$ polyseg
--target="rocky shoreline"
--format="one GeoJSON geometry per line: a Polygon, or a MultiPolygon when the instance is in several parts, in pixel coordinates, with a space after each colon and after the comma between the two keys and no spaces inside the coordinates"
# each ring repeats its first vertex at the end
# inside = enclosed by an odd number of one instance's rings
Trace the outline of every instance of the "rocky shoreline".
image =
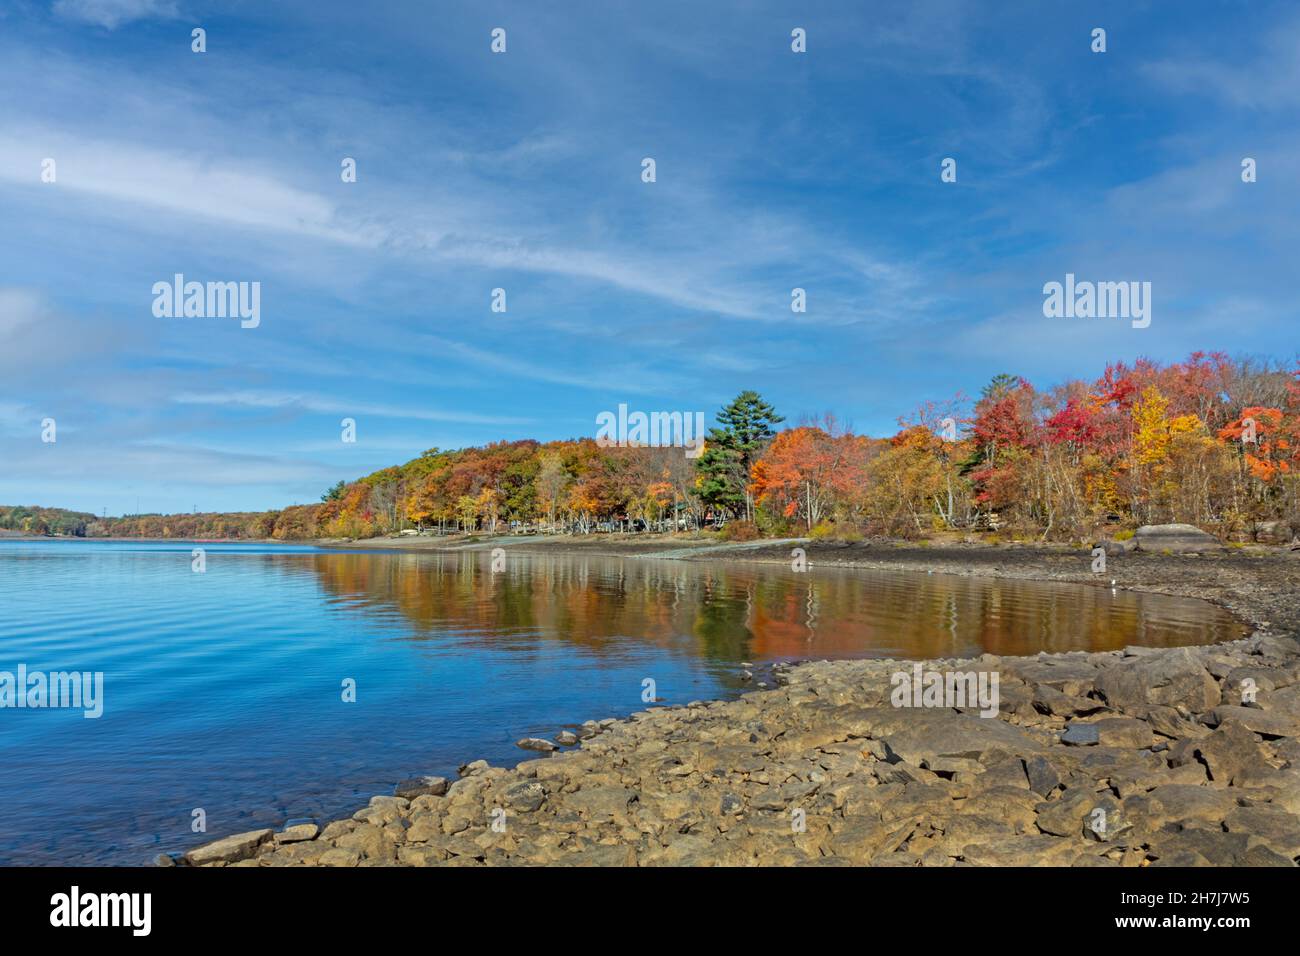
{"type": "MultiPolygon", "coordinates": [[[[695,702],[584,725],[575,747],[502,769],[479,761],[462,768],[460,780],[421,777],[322,829],[310,822],[234,835],[185,853],[182,865],[228,866],[519,865],[878,865],[1295,866],[1300,855],[1300,644],[1300,562],[1293,554],[1260,552],[1208,556],[1121,555],[1107,569],[1118,586],[1207,598],[1231,609],[1258,629],[1242,640],[1206,647],[928,661],[818,661],[776,669],[775,686],[725,701],[695,702]],[[996,716],[983,717],[970,699],[943,706],[899,706],[897,674],[912,675],[915,662],[927,674],[997,676],[996,716]]],[[[808,545],[811,563],[1098,582],[1079,550],[808,545]]],[[[786,560],[785,552],[757,550],[755,560],[786,560]]]]}

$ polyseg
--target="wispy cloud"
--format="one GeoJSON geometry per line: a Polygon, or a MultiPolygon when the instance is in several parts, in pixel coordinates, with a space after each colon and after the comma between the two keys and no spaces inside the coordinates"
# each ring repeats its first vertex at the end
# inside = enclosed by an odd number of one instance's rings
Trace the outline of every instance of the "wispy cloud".
{"type": "Polygon", "coordinates": [[[56,14],[67,19],[96,25],[111,30],[133,21],[150,18],[173,18],[179,15],[176,0],[55,0],[53,9],[56,14]]]}
{"type": "Polygon", "coordinates": [[[328,414],[367,415],[384,418],[485,425],[511,425],[526,424],[533,420],[524,417],[485,415],[470,412],[437,410],[431,408],[374,404],[362,401],[352,403],[342,399],[304,394],[248,391],[209,393],[181,393],[174,396],[172,401],[184,405],[202,405],[254,409],[281,410],[285,409],[328,414]]]}

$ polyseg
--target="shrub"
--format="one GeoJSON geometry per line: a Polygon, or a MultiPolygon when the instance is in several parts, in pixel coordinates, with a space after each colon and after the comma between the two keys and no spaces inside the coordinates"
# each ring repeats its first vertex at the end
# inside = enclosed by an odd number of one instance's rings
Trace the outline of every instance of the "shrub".
{"type": "Polygon", "coordinates": [[[745,521],[733,521],[726,523],[719,536],[725,541],[734,542],[743,542],[757,540],[762,536],[754,523],[745,521]]]}

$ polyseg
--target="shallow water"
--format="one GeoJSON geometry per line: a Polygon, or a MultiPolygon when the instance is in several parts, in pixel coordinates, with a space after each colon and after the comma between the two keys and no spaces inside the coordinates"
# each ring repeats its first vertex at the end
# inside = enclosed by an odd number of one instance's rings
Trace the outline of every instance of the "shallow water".
{"type": "Polygon", "coordinates": [[[533,757],[513,746],[520,736],[551,736],[566,725],[643,710],[643,679],[650,678],[665,704],[742,693],[741,662],[875,656],[944,657],[1212,643],[1244,633],[1225,612],[1204,602],[1082,586],[909,573],[823,569],[799,575],[782,566],[531,554],[513,556],[502,573],[492,574],[488,551],[447,554],[350,553],[289,546],[206,544],[206,572],[192,572],[191,543],[0,541],[0,671],[98,671],[104,673],[104,711],[97,720],[70,709],[0,709],[0,863],[146,863],[159,851],[178,851],[227,833],[281,824],[289,817],[337,817],[416,773],[454,775],[458,764],[478,758],[506,764],[533,757]],[[205,811],[207,834],[191,832],[194,809],[205,811]],[[343,701],[343,681],[356,681],[356,702],[343,701]]]}

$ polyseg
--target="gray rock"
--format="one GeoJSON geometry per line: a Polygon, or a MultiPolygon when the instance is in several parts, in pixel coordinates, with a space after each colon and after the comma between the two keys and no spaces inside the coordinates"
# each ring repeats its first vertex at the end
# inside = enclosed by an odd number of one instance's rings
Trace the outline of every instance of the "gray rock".
{"type": "Polygon", "coordinates": [[[1220,725],[1213,733],[1195,742],[1195,753],[1208,769],[1211,780],[1220,786],[1227,786],[1248,771],[1267,769],[1264,752],[1254,734],[1240,723],[1230,721],[1220,725]]]}
{"type": "Polygon", "coordinates": [[[1096,690],[1112,707],[1139,716],[1145,716],[1152,706],[1183,706],[1195,712],[1201,712],[1217,706],[1220,700],[1219,685],[1204,667],[1199,656],[1189,648],[1179,648],[1121,663],[1103,670],[1096,680],[1096,690]]]}
{"type": "Polygon", "coordinates": [[[1055,767],[1045,757],[1039,756],[1025,761],[1025,770],[1030,789],[1041,796],[1048,797],[1061,783],[1061,778],[1055,767]]]}
{"type": "Polygon", "coordinates": [[[1145,525],[1136,531],[1134,539],[1137,550],[1150,552],[1193,553],[1203,553],[1223,550],[1224,546],[1216,537],[1190,524],[1145,525]]]}
{"type": "Polygon", "coordinates": [[[548,752],[558,749],[554,742],[540,738],[524,738],[516,742],[516,746],[520,748],[533,751],[548,752]]]}
{"type": "Polygon", "coordinates": [[[572,732],[568,731],[561,731],[555,737],[556,743],[562,746],[572,746],[577,744],[579,740],[578,736],[572,732]]]}
{"type": "Polygon", "coordinates": [[[1274,520],[1270,521],[1256,522],[1254,529],[1254,537],[1257,542],[1278,545],[1286,545],[1291,543],[1295,537],[1295,531],[1291,523],[1286,520],[1274,520]]]}
{"type": "Polygon", "coordinates": [[[1136,549],[1137,544],[1135,538],[1129,538],[1124,540],[1117,540],[1111,539],[1094,543],[1094,549],[1099,547],[1103,549],[1108,556],[1119,556],[1130,552],[1136,549]]]}
{"type": "Polygon", "coordinates": [[[1061,737],[1061,742],[1068,745],[1079,746],[1096,745],[1099,741],[1099,732],[1096,723],[1080,723],[1076,722],[1068,725],[1061,737]]]}
{"type": "Polygon", "coordinates": [[[1300,718],[1293,717],[1277,712],[1242,706],[1220,705],[1211,712],[1210,725],[1219,725],[1229,722],[1236,722],[1253,732],[1269,738],[1290,737],[1300,737],[1300,718]]]}
{"type": "Polygon", "coordinates": [[[1270,849],[1289,859],[1300,857],[1300,817],[1280,807],[1270,804],[1264,804],[1256,806],[1239,807],[1230,811],[1225,818],[1224,825],[1229,833],[1244,833],[1261,841],[1270,849]]]}

